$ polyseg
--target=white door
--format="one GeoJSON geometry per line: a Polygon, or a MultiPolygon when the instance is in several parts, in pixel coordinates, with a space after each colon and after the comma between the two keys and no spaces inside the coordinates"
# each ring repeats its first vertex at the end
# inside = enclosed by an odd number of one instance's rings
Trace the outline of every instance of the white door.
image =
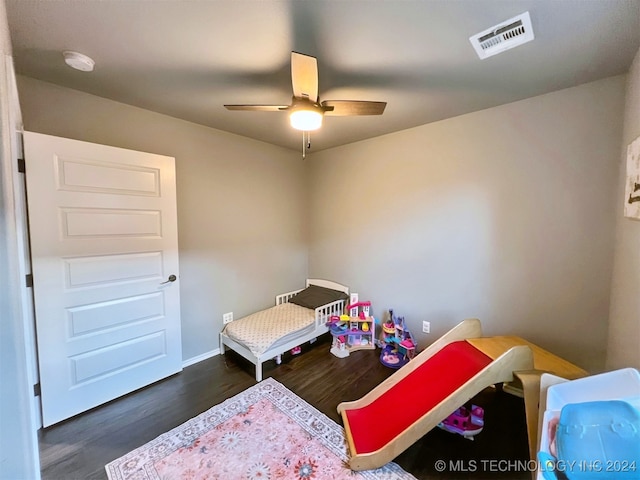
{"type": "Polygon", "coordinates": [[[175,189],[175,167],[173,158],[38,134],[24,132],[29,222],[32,254],[38,350],[43,418],[43,425],[48,426],[180,371],[182,367],[178,271],[177,219],[175,189]]]}

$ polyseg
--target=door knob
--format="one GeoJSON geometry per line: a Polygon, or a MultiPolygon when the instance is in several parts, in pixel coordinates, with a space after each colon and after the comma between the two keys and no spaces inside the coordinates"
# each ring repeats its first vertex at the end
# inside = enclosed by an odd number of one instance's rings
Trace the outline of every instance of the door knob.
{"type": "Polygon", "coordinates": [[[175,275],[171,274],[166,281],[160,283],[162,286],[162,284],[166,284],[172,282],[173,282],[178,278],[175,275]]]}

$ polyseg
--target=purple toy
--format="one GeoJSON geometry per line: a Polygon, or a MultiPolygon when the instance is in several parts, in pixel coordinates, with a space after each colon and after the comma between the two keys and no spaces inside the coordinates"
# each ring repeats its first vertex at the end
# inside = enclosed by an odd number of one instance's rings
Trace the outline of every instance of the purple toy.
{"type": "Polygon", "coordinates": [[[484,424],[484,412],[483,408],[472,404],[471,410],[470,410],[463,406],[458,409],[437,426],[447,431],[461,435],[467,439],[473,440],[473,437],[482,431],[484,424]]]}

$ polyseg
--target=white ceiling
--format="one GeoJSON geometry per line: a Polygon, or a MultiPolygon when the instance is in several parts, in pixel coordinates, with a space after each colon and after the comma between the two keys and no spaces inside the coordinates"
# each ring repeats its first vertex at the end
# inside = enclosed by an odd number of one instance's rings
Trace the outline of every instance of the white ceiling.
{"type": "Polygon", "coordinates": [[[289,104],[291,99],[290,51],[297,51],[318,57],[320,100],[368,100],[389,102],[382,117],[327,117],[321,130],[313,134],[313,152],[627,72],[640,44],[640,0],[162,0],[6,0],[16,70],[20,74],[219,129],[293,149],[301,148],[301,133],[289,128],[286,113],[227,111],[222,104],[289,104]],[[529,10],[536,40],[496,56],[480,61],[467,38],[529,10]],[[63,50],[80,51],[96,60],[95,72],[81,73],[63,64],[63,50]]]}

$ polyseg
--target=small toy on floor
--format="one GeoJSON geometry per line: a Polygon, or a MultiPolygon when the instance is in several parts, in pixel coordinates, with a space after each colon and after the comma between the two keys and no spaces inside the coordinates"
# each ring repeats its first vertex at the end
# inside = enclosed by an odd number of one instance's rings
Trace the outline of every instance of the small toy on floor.
{"type": "Polygon", "coordinates": [[[484,412],[483,408],[472,404],[471,409],[462,406],[454,412],[437,426],[452,433],[458,434],[469,440],[473,440],[475,435],[479,434],[482,430],[484,425],[484,412]]]}
{"type": "Polygon", "coordinates": [[[405,324],[404,317],[396,317],[391,309],[388,310],[388,321],[383,323],[378,343],[382,350],[380,357],[381,363],[387,367],[397,369],[403,366],[411,360],[416,355],[416,345],[412,336],[405,324]]]}
{"type": "Polygon", "coordinates": [[[291,355],[296,355],[301,353],[301,348],[300,346],[296,346],[290,350],[291,355]]]}

